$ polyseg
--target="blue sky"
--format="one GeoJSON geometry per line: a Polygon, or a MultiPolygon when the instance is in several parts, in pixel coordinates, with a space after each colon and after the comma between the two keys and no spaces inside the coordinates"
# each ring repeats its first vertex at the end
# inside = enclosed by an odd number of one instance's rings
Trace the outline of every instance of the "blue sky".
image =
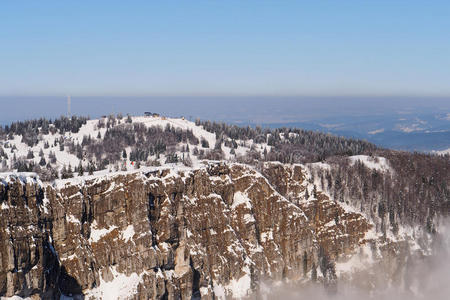
{"type": "Polygon", "coordinates": [[[111,1],[0,1],[0,96],[24,95],[29,96],[52,95],[96,96],[191,95],[336,95],[375,95],[450,96],[450,1],[149,1],[111,1]]]}

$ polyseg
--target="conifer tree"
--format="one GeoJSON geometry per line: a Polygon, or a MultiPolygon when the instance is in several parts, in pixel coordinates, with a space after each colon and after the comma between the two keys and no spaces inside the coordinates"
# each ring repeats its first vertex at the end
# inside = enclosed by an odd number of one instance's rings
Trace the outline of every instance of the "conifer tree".
{"type": "Polygon", "coordinates": [[[89,169],[88,173],[89,175],[93,175],[94,170],[94,166],[92,162],[90,162],[89,165],[89,169]]]}
{"type": "Polygon", "coordinates": [[[67,173],[67,169],[65,164],[61,170],[60,174],[60,178],[64,179],[68,178],[66,177],[67,173]]]}
{"type": "Polygon", "coordinates": [[[34,157],[34,155],[32,151],[30,149],[27,154],[27,159],[33,159],[34,157]]]}
{"type": "Polygon", "coordinates": [[[78,168],[78,176],[82,176],[84,175],[84,171],[81,161],[80,162],[78,168]]]}
{"type": "Polygon", "coordinates": [[[46,161],[44,157],[42,156],[39,162],[40,167],[41,166],[45,166],[46,165],[46,161]]]}

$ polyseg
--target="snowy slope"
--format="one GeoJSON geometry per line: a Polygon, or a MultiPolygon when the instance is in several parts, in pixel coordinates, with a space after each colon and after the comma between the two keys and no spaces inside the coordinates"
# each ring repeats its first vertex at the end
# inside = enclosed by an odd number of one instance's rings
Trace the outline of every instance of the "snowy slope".
{"type": "Polygon", "coordinates": [[[450,147],[449,149],[438,151],[433,151],[433,153],[436,153],[440,155],[444,155],[449,154],[450,156],[450,147]]]}
{"type": "Polygon", "coordinates": [[[192,130],[194,135],[198,138],[203,138],[207,140],[210,148],[213,148],[216,142],[215,134],[206,131],[200,126],[196,126],[194,122],[189,121],[183,118],[172,118],[147,116],[143,117],[132,117],[133,123],[143,123],[148,127],[159,126],[164,129],[168,125],[172,126],[175,128],[179,128],[183,130],[192,130]]]}
{"type": "MultiPolygon", "coordinates": [[[[77,133],[67,132],[63,135],[56,133],[40,134],[38,137],[38,143],[31,147],[24,143],[21,135],[14,135],[12,139],[6,140],[0,140],[0,143],[9,159],[3,161],[3,169],[0,164],[0,171],[14,171],[14,159],[21,160],[28,162],[33,161],[36,166],[41,160],[40,151],[46,163],[50,162],[51,152],[56,158],[56,162],[51,166],[60,172],[64,166],[73,168],[78,166],[80,163],[84,166],[85,170],[90,161],[97,163],[95,157],[89,161],[84,156],[81,160],[74,154],[70,153],[67,145],[61,150],[60,140],[75,145],[82,144],[83,138],[89,138],[94,141],[104,137],[107,130],[106,126],[99,126],[100,122],[104,124],[109,120],[106,117],[101,119],[89,120],[83,125],[82,125],[77,133]],[[34,156],[30,159],[27,157],[30,151],[34,156]]],[[[194,148],[197,147],[204,151],[212,151],[216,143],[216,134],[206,131],[202,126],[198,126],[194,123],[183,118],[169,118],[161,116],[136,116],[131,118],[133,124],[144,124],[147,128],[154,127],[159,127],[164,130],[168,126],[186,131],[187,130],[192,131],[193,135],[200,141],[204,138],[209,144],[207,148],[200,147],[199,145],[189,145],[189,143],[179,143],[176,148],[174,153],[181,157],[188,154],[181,151],[183,147],[189,146],[189,156],[194,166],[198,166],[200,161],[194,152],[194,148]]],[[[252,147],[256,151],[263,153],[265,149],[269,152],[271,147],[264,143],[257,144],[250,140],[243,141],[236,140],[238,147],[234,150],[222,144],[222,149],[225,160],[234,161],[237,157],[245,155],[252,147]]],[[[131,146],[124,149],[127,154],[127,158],[118,162],[120,169],[135,169],[136,165],[129,160],[130,153],[132,150],[131,146]]],[[[148,158],[149,161],[158,161],[159,165],[164,165],[167,158],[164,153],[159,156],[154,155],[148,158]]],[[[118,171],[117,163],[113,162],[106,168],[106,171],[118,171]]],[[[126,124],[126,119],[116,119],[116,124],[113,126],[122,126],[126,124]]]]}
{"type": "Polygon", "coordinates": [[[392,170],[386,158],[381,157],[377,156],[378,157],[372,157],[365,155],[356,155],[354,156],[350,156],[349,158],[352,164],[353,164],[357,161],[358,161],[364,164],[367,168],[383,172],[388,171],[392,171],[392,170]]]}

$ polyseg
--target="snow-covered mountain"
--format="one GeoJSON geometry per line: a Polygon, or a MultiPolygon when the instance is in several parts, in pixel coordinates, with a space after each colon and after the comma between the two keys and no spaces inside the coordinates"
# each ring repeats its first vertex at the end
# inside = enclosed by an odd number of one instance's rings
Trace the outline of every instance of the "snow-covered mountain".
{"type": "MultiPolygon", "coordinates": [[[[56,130],[46,130],[46,133],[42,133],[42,127],[38,127],[40,131],[36,138],[36,142],[30,146],[24,139],[22,134],[10,134],[5,139],[0,141],[3,151],[2,167],[4,171],[17,171],[17,160],[22,159],[28,163],[43,167],[50,163],[60,173],[64,166],[73,170],[81,164],[87,172],[90,162],[96,165],[100,165],[102,157],[97,157],[91,153],[87,154],[87,147],[85,143],[94,144],[102,141],[109,130],[115,128],[134,129],[134,125],[142,125],[146,128],[160,128],[162,136],[169,130],[189,132],[198,140],[193,143],[184,140],[171,143],[172,148],[162,152],[148,155],[145,161],[153,164],[162,165],[166,164],[168,154],[175,155],[181,163],[189,157],[192,164],[197,165],[199,152],[212,151],[216,145],[217,139],[216,134],[206,131],[203,127],[183,118],[169,118],[156,115],[154,116],[147,116],[123,118],[104,118],[96,120],[87,120],[76,132],[56,130]],[[82,145],[81,154],[77,147],[82,145]]],[[[265,150],[269,152],[271,147],[264,143],[257,143],[252,140],[237,140],[233,140],[234,147],[226,143],[220,146],[222,153],[221,158],[231,160],[244,155],[251,149],[262,154],[265,150]]],[[[127,153],[115,161],[103,166],[103,170],[113,171],[135,169],[138,159],[133,159],[130,155],[135,145],[126,145],[123,150],[127,153]]],[[[55,127],[51,123],[50,128],[55,127]]],[[[222,142],[226,141],[222,137],[222,142]]]]}
{"type": "Polygon", "coordinates": [[[320,285],[329,293],[342,293],[349,286],[381,298],[385,289],[398,287],[416,296],[425,295],[430,287],[416,276],[418,263],[430,260],[445,239],[444,219],[450,211],[449,156],[405,153],[373,148],[365,143],[296,130],[264,131],[238,128],[157,116],[84,120],[72,130],[59,131],[64,126],[56,122],[30,136],[30,130],[5,128],[2,141],[4,173],[0,173],[0,296],[75,299],[182,299],[272,298],[288,290],[298,293],[320,285]],[[44,180],[35,172],[20,173],[15,167],[31,166],[45,176],[44,170],[54,170],[57,177],[44,180]],[[84,169],[69,174],[68,164],[84,169]],[[313,157],[311,149],[322,154],[313,157]],[[42,158],[47,162],[37,168],[42,158]]]}

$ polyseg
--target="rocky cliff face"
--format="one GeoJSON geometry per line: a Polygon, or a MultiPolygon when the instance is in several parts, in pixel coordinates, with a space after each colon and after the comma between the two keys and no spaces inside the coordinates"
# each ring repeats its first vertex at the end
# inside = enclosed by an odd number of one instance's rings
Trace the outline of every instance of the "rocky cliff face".
{"type": "Polygon", "coordinates": [[[314,187],[304,166],[267,163],[258,171],[251,167],[239,164],[211,164],[199,169],[179,169],[163,168],[57,182],[54,186],[43,185],[38,179],[10,176],[0,184],[0,296],[32,296],[46,298],[66,296],[110,299],[116,297],[135,299],[216,299],[253,297],[260,292],[260,282],[304,282],[320,265],[319,280],[327,280],[327,269],[331,266],[330,277],[346,273],[333,263],[369,247],[380,256],[402,249],[401,242],[393,242],[377,236],[371,223],[363,214],[343,203],[335,201],[314,187]]]}

